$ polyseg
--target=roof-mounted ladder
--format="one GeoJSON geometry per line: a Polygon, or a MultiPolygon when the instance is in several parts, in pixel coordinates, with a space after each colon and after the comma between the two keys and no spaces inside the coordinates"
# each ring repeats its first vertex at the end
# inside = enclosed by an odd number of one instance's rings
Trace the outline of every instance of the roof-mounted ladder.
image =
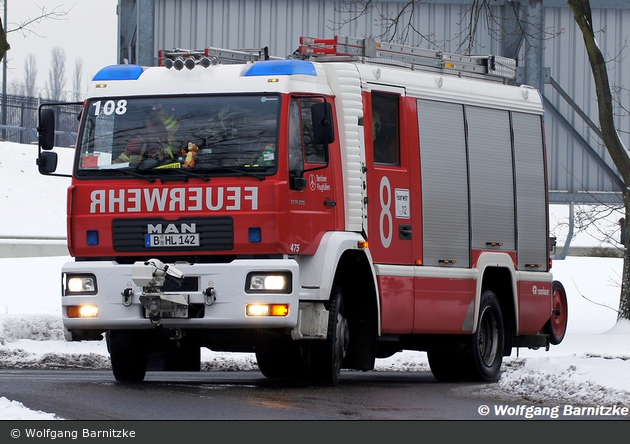
{"type": "Polygon", "coordinates": [[[466,55],[452,54],[410,46],[379,42],[372,38],[361,39],[344,36],[336,36],[330,39],[322,39],[307,37],[301,37],[298,51],[302,56],[321,61],[337,61],[350,58],[359,59],[366,62],[396,65],[414,69],[426,70],[506,82],[516,78],[516,60],[504,57],[492,55],[466,55]]]}
{"type": "Polygon", "coordinates": [[[202,50],[188,50],[184,49],[162,50],[158,50],[158,65],[180,70],[184,68],[192,69],[198,64],[206,67],[217,64],[238,64],[272,59],[269,55],[267,47],[259,49],[246,49],[234,50],[208,47],[202,50]]]}

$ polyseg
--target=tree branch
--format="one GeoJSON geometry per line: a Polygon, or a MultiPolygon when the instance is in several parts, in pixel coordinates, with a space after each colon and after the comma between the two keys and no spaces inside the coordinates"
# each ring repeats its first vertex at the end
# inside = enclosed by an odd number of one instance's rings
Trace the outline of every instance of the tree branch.
{"type": "Polygon", "coordinates": [[[34,34],[40,36],[30,27],[36,23],[40,23],[44,19],[62,20],[71,10],[73,8],[71,7],[67,10],[60,10],[61,6],[55,6],[51,11],[47,11],[45,6],[40,8],[41,14],[34,18],[29,18],[24,22],[20,24],[16,27],[12,29],[7,29],[6,32],[7,34],[13,32],[22,32],[23,35],[30,34],[34,34]]]}

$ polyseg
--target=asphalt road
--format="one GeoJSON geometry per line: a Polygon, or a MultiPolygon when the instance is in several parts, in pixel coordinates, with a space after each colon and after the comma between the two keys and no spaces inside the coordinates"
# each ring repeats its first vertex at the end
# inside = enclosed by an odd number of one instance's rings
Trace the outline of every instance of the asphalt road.
{"type": "Polygon", "coordinates": [[[204,372],[198,373],[148,372],[144,382],[137,384],[123,384],[116,382],[111,372],[106,370],[0,370],[0,394],[12,400],[17,400],[30,409],[52,413],[67,420],[351,420],[465,420],[498,419],[491,414],[484,416],[479,413],[480,406],[516,401],[499,400],[485,392],[488,384],[454,383],[438,383],[429,372],[343,372],[338,387],[314,387],[306,384],[271,381],[258,372],[204,372]]]}

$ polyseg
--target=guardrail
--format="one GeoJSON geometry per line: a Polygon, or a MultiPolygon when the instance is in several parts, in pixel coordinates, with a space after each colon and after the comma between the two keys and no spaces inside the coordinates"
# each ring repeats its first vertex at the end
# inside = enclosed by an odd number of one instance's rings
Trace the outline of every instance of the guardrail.
{"type": "Polygon", "coordinates": [[[65,237],[45,236],[9,236],[5,235],[0,237],[0,258],[40,257],[63,256],[68,256],[69,252],[67,246],[67,240],[65,237]]]}

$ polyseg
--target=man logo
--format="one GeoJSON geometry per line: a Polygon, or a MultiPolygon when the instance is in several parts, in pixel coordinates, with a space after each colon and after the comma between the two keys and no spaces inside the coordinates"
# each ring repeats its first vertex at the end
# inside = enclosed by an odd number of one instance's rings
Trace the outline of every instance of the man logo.
{"type": "Polygon", "coordinates": [[[196,223],[187,224],[183,223],[178,228],[176,224],[169,224],[165,227],[161,224],[148,224],[147,229],[148,234],[173,234],[196,233],[196,223]]]}

